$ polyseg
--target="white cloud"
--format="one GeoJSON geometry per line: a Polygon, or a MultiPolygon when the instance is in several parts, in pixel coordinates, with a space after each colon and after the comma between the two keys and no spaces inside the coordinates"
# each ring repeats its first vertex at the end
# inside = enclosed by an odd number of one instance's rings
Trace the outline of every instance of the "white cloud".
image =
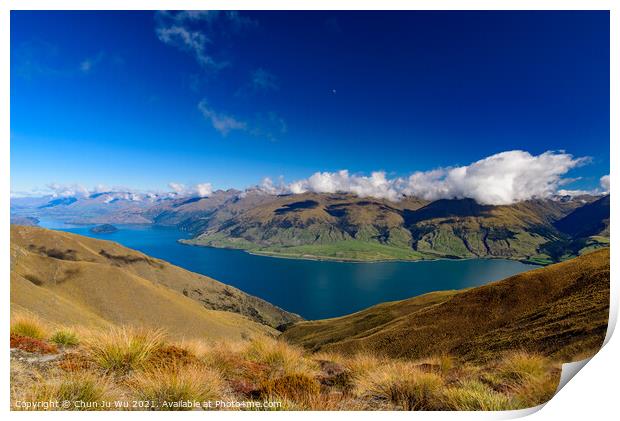
{"type": "Polygon", "coordinates": [[[557,194],[561,196],[579,196],[584,195],[597,194],[597,190],[585,190],[577,189],[573,190],[569,189],[560,189],[562,190],[558,190],[557,194]]]}
{"type": "Polygon", "coordinates": [[[199,64],[203,67],[210,70],[218,70],[229,65],[227,61],[215,58],[219,39],[227,36],[232,32],[237,32],[246,27],[255,25],[255,22],[232,11],[221,12],[217,11],[186,11],[176,12],[162,11],[155,14],[156,24],[155,31],[159,39],[164,43],[192,54],[199,64]]]}
{"type": "Polygon", "coordinates": [[[578,196],[579,195],[604,195],[610,193],[610,175],[605,175],[600,178],[599,183],[600,183],[599,187],[591,190],[581,190],[583,189],[575,190],[567,190],[563,189],[556,192],[560,195],[578,196]]]}
{"type": "MultiPolygon", "coordinates": [[[[565,176],[570,170],[587,162],[589,158],[576,158],[567,153],[549,151],[536,156],[524,151],[515,150],[496,154],[464,166],[440,168],[428,171],[417,171],[406,177],[389,178],[384,171],[373,172],[369,175],[353,174],[346,170],[334,172],[317,172],[307,178],[286,183],[281,176],[276,182],[266,177],[254,189],[273,195],[289,193],[298,194],[307,192],[326,193],[342,192],[355,194],[361,197],[371,197],[396,201],[406,196],[413,196],[429,200],[464,198],[471,198],[482,204],[501,205],[537,198],[546,198],[554,195],[607,194],[610,188],[610,176],[606,175],[600,178],[600,187],[593,190],[565,190],[559,188],[576,179],[565,176]]],[[[44,192],[55,197],[82,196],[105,191],[126,192],[136,198],[185,197],[190,196],[207,197],[213,193],[212,184],[205,182],[191,186],[171,181],[168,192],[143,193],[123,187],[108,187],[101,184],[90,190],[80,184],[49,184],[44,192]]],[[[24,192],[12,192],[12,196],[24,195],[24,192]]]]}
{"type": "Polygon", "coordinates": [[[306,179],[295,181],[279,189],[294,193],[312,192],[323,193],[348,192],[356,194],[361,197],[372,197],[393,200],[398,200],[404,196],[414,196],[429,200],[463,198],[471,198],[482,204],[502,205],[535,198],[544,198],[556,194],[563,180],[562,176],[572,169],[587,162],[588,158],[575,158],[569,154],[549,151],[537,156],[532,155],[524,151],[515,150],[495,154],[466,166],[443,168],[421,172],[415,172],[408,177],[388,179],[385,172],[377,171],[368,176],[360,175],[352,175],[346,170],[335,172],[318,172],[306,179]]]}
{"type": "Polygon", "coordinates": [[[199,109],[205,118],[210,121],[213,127],[224,136],[228,135],[232,130],[247,130],[247,123],[237,119],[235,117],[222,113],[217,112],[212,108],[208,106],[207,102],[203,99],[198,106],[199,109]]]}
{"type": "Polygon", "coordinates": [[[61,197],[88,196],[90,193],[87,188],[80,184],[68,184],[68,185],[56,183],[51,183],[45,186],[50,194],[54,197],[61,197]]]}
{"type": "Polygon", "coordinates": [[[388,180],[385,173],[380,171],[374,172],[369,176],[350,175],[347,170],[342,170],[337,172],[317,172],[307,179],[294,182],[289,185],[290,192],[297,194],[307,192],[334,193],[339,192],[348,192],[356,194],[361,197],[373,197],[391,200],[398,200],[401,194],[396,188],[396,184],[394,180],[388,180]]]}
{"type": "Polygon", "coordinates": [[[603,193],[609,193],[610,191],[610,175],[605,175],[600,178],[600,185],[603,193]]]}
{"type": "Polygon", "coordinates": [[[211,183],[199,183],[189,189],[185,184],[173,182],[169,182],[168,186],[176,196],[191,196],[206,197],[212,194],[212,187],[211,183]]]}
{"type": "Polygon", "coordinates": [[[272,195],[275,195],[287,193],[289,190],[288,186],[284,182],[281,176],[278,184],[274,184],[273,180],[269,177],[265,177],[261,182],[259,186],[258,185],[259,190],[272,195]]]}
{"type": "Polygon", "coordinates": [[[195,190],[199,197],[206,197],[212,194],[212,190],[213,192],[211,183],[200,183],[202,184],[198,184],[195,186],[195,190]]]}
{"type": "Polygon", "coordinates": [[[217,61],[207,53],[206,49],[207,45],[210,41],[204,34],[199,31],[193,31],[181,26],[157,27],[156,32],[159,39],[166,44],[174,46],[180,49],[191,53],[200,65],[212,69],[219,69],[226,66],[226,62],[217,61]]]}
{"type": "Polygon", "coordinates": [[[186,191],[186,187],[184,184],[173,182],[169,182],[171,183],[168,183],[169,188],[176,193],[182,193],[186,191]]]}
{"type": "Polygon", "coordinates": [[[515,150],[495,154],[466,166],[415,173],[410,176],[403,190],[405,194],[432,200],[440,198],[472,198],[480,203],[500,205],[536,198],[548,197],[556,193],[564,175],[570,170],[586,162],[588,158],[575,158],[570,154],[549,151],[537,156],[524,151],[515,150]]]}

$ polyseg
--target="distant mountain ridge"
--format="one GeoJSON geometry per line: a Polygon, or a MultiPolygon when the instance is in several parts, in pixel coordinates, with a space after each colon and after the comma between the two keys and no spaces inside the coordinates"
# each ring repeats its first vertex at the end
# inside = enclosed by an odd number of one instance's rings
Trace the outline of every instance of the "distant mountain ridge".
{"type": "Polygon", "coordinates": [[[554,225],[557,229],[573,237],[605,236],[609,238],[610,202],[610,196],[608,195],[597,200],[584,205],[565,217],[555,222],[554,225]]]}
{"type": "Polygon", "coordinates": [[[566,196],[531,200],[502,206],[482,205],[471,199],[443,199],[432,201],[408,197],[396,202],[341,193],[317,193],[270,195],[258,189],[242,191],[232,189],[215,191],[206,197],[179,195],[139,195],[121,192],[98,193],[72,201],[34,201],[28,205],[18,200],[12,201],[12,213],[18,216],[44,216],[81,224],[151,224],[177,227],[196,235],[188,244],[242,249],[257,253],[286,257],[362,261],[489,257],[514,259],[540,263],[547,263],[579,254],[581,249],[605,246],[608,235],[609,199],[586,195],[577,197],[566,196]],[[566,227],[594,224],[590,230],[577,232],[566,227]]]}
{"type": "MultiPolygon", "coordinates": [[[[562,200],[540,199],[499,206],[481,205],[470,199],[439,200],[431,202],[413,198],[395,202],[343,194],[307,194],[275,197],[252,206],[246,206],[222,219],[221,210],[216,210],[200,224],[193,222],[198,234],[189,244],[245,249],[257,253],[293,257],[345,260],[411,260],[441,258],[473,258],[477,257],[508,258],[549,264],[555,257],[545,252],[544,244],[566,239],[567,235],[556,228],[554,224],[585,204],[580,200],[562,200]]],[[[594,247],[605,244],[595,242],[594,247]]]]}

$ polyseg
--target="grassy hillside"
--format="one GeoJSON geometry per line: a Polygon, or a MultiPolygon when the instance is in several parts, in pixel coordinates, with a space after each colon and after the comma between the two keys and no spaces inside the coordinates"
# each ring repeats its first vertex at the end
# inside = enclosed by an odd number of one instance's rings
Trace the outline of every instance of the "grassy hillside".
{"type": "Polygon", "coordinates": [[[248,332],[271,332],[273,327],[301,319],[264,301],[207,277],[193,273],[112,242],[92,239],[73,234],[32,227],[11,226],[11,304],[13,309],[24,309],[45,319],[61,323],[93,325],[116,324],[142,324],[150,326],[164,326],[179,334],[195,336],[233,336],[248,332]]]}
{"type": "Polygon", "coordinates": [[[200,234],[193,239],[184,241],[189,244],[244,249],[252,252],[289,257],[366,261],[381,260],[416,260],[443,257],[455,258],[498,257],[547,263],[553,260],[542,245],[566,238],[552,225],[584,203],[576,200],[533,200],[505,206],[480,205],[471,199],[426,201],[410,198],[397,202],[368,198],[362,198],[348,194],[306,194],[279,196],[260,196],[260,200],[244,198],[230,203],[224,203],[200,222],[184,224],[200,234]]]}
{"type": "Polygon", "coordinates": [[[125,328],[86,330],[59,329],[38,320],[15,318],[11,326],[11,410],[337,410],[511,410],[539,405],[552,397],[559,383],[560,371],[558,362],[539,355],[516,351],[503,354],[485,364],[472,364],[447,356],[401,361],[364,353],[350,357],[326,353],[311,354],[301,348],[271,338],[257,336],[250,340],[196,341],[179,341],[166,336],[163,331],[125,328]]]}
{"type": "Polygon", "coordinates": [[[407,300],[382,304],[354,314],[338,318],[297,323],[284,332],[283,337],[292,343],[302,345],[313,350],[329,351],[352,354],[362,350],[395,358],[415,358],[446,353],[471,360],[485,360],[507,350],[522,349],[566,360],[572,359],[583,353],[591,353],[601,345],[607,328],[609,300],[609,249],[603,249],[560,263],[523,273],[491,284],[462,291],[433,293],[407,300]]]}
{"type": "Polygon", "coordinates": [[[601,345],[607,326],[609,298],[609,249],[599,250],[569,261],[524,273],[489,285],[458,291],[439,291],[400,301],[384,303],[341,318],[296,323],[277,338],[278,331],[230,311],[212,310],[169,285],[201,279],[203,296],[210,290],[209,303],[216,303],[218,288],[231,288],[110,242],[31,227],[12,227],[11,250],[11,409],[18,410],[66,409],[73,410],[186,410],[190,409],[257,410],[508,410],[535,406],[550,400],[558,386],[561,363],[593,355],[601,345]],[[38,402],[68,402],[67,407],[32,407],[38,402]],[[148,407],[134,405],[135,401],[148,402],[148,407]],[[229,407],[218,402],[236,402],[229,407]]]}

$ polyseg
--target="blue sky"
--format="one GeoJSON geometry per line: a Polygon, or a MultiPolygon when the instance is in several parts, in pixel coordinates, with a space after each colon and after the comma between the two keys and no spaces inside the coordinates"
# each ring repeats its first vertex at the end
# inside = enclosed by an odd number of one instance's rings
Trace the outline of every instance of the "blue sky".
{"type": "Polygon", "coordinates": [[[168,183],[212,183],[215,188],[242,187],[259,183],[263,177],[301,179],[319,171],[347,170],[353,174],[384,170],[388,177],[405,177],[413,172],[468,164],[498,153],[518,149],[534,155],[561,150],[576,157],[591,157],[562,176],[577,180],[565,186],[571,189],[596,189],[600,177],[609,173],[609,16],[607,12],[251,12],[228,13],[84,12],[11,12],[11,184],[15,193],[40,189],[50,183],[119,186],[141,189],[167,189],[168,183]]]}

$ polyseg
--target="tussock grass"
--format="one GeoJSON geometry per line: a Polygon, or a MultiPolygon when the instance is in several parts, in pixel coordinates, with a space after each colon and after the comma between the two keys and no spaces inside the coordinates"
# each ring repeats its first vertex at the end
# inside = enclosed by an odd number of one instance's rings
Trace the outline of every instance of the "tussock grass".
{"type": "Polygon", "coordinates": [[[519,383],[524,382],[532,378],[538,378],[544,376],[549,366],[547,359],[540,355],[523,351],[516,351],[506,354],[500,362],[497,371],[498,376],[504,380],[519,383]]]}
{"type": "Polygon", "coordinates": [[[203,342],[194,342],[179,346],[184,346],[196,355],[209,367],[213,368],[223,374],[225,378],[230,379],[234,378],[241,374],[243,362],[245,361],[242,354],[247,345],[245,342],[217,341],[207,345],[203,342]]]}
{"type": "MultiPolygon", "coordinates": [[[[251,340],[210,342],[206,341],[168,342],[161,331],[127,328],[119,328],[97,333],[79,330],[80,343],[74,346],[46,371],[26,366],[12,373],[12,395],[37,399],[99,401],[121,396],[124,400],[153,401],[155,407],[142,409],[171,410],[197,409],[180,403],[225,400],[237,401],[280,402],[281,406],[245,409],[284,410],[505,410],[529,407],[543,403],[553,396],[559,380],[558,365],[544,356],[520,351],[512,352],[485,363],[464,362],[447,355],[431,356],[417,360],[402,360],[376,356],[368,351],[350,355],[327,352],[312,353],[273,338],[255,338],[251,340]]],[[[12,344],[16,339],[46,343],[37,339],[12,335],[12,344]]],[[[61,337],[74,330],[60,329],[53,336],[61,337]]]]}
{"type": "Polygon", "coordinates": [[[51,337],[50,336],[50,341],[57,345],[64,346],[76,346],[80,343],[76,333],[72,330],[68,329],[60,329],[53,333],[51,337]]]}
{"type": "Polygon", "coordinates": [[[69,406],[60,408],[48,408],[54,410],[101,410],[106,409],[99,404],[103,401],[111,402],[118,399],[119,395],[116,389],[108,378],[88,372],[66,374],[40,383],[35,382],[32,388],[27,395],[27,399],[34,402],[69,402],[69,406]]]}
{"type": "Polygon", "coordinates": [[[560,371],[556,373],[548,373],[545,375],[528,379],[528,380],[512,390],[514,405],[518,408],[527,408],[537,406],[550,400],[554,395],[558,387],[560,371]]]}
{"type": "Polygon", "coordinates": [[[301,373],[314,376],[318,374],[318,364],[314,361],[306,357],[304,350],[285,342],[267,338],[256,338],[249,342],[242,354],[245,359],[266,366],[269,371],[270,376],[284,375],[301,373]]]}
{"type": "Polygon", "coordinates": [[[220,400],[226,398],[226,389],[221,375],[214,370],[201,366],[183,365],[178,367],[168,366],[134,373],[128,381],[132,391],[133,398],[143,401],[152,401],[156,407],[152,409],[165,410],[190,410],[195,408],[179,406],[179,403],[188,401],[193,402],[200,402],[220,400]]]}
{"type": "Polygon", "coordinates": [[[359,379],[359,377],[366,373],[377,370],[388,362],[384,359],[367,352],[360,352],[349,358],[344,359],[340,361],[350,375],[353,380],[359,379]]]}
{"type": "Polygon", "coordinates": [[[18,314],[11,317],[10,332],[13,335],[20,336],[42,340],[47,337],[47,330],[42,321],[33,315],[27,314],[18,314]]]}
{"type": "Polygon", "coordinates": [[[265,380],[260,387],[260,393],[262,397],[279,400],[286,399],[294,402],[309,403],[313,397],[319,395],[320,391],[320,384],[316,378],[305,373],[292,373],[290,374],[285,374],[279,377],[265,380]]]}
{"type": "Polygon", "coordinates": [[[156,367],[178,366],[194,364],[195,365],[200,363],[200,361],[196,355],[190,350],[173,344],[164,344],[153,351],[153,352],[149,358],[149,364],[156,367]]]}
{"type": "Polygon", "coordinates": [[[162,347],[165,335],[162,330],[152,330],[123,327],[124,328],[114,328],[106,332],[88,338],[85,342],[86,351],[91,359],[102,369],[108,372],[113,372],[117,374],[125,374],[133,370],[144,368],[148,365],[150,359],[156,351],[162,347]]]}
{"type": "Polygon", "coordinates": [[[495,411],[513,409],[514,405],[510,397],[504,394],[497,392],[479,381],[475,380],[467,380],[459,382],[458,386],[448,388],[444,393],[443,399],[446,409],[465,411],[495,411]]]}
{"type": "Polygon", "coordinates": [[[431,371],[435,371],[444,374],[448,373],[455,368],[456,363],[454,358],[448,355],[439,355],[431,357],[419,361],[420,368],[431,371]]]}
{"type": "Polygon", "coordinates": [[[406,362],[393,362],[371,371],[365,375],[360,376],[356,381],[356,392],[359,396],[386,401],[405,410],[432,410],[441,409],[442,404],[443,380],[438,374],[422,371],[412,363],[406,362]]]}

